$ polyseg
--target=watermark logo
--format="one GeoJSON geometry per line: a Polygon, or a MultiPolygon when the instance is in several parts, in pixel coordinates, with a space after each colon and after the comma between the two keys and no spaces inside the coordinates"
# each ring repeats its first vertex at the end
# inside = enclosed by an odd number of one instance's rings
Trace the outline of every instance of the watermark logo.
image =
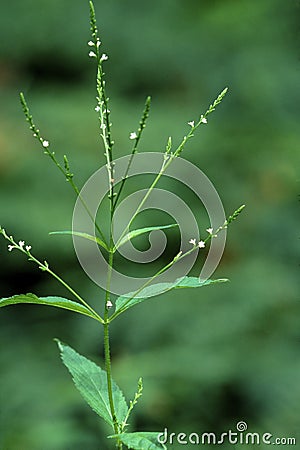
{"type": "MultiPolygon", "coordinates": [[[[166,212],[178,226],[180,233],[180,245],[177,252],[186,252],[190,247],[189,240],[193,238],[199,241],[201,234],[196,220],[189,206],[178,194],[166,189],[159,189],[155,187],[146,198],[147,190],[143,189],[138,190],[124,199],[116,208],[113,218],[113,236],[115,244],[122,239],[122,234],[136,211],[142,211],[155,209],[166,212]]],[[[178,157],[166,169],[163,175],[179,182],[190,189],[197,197],[199,204],[204,206],[210,221],[210,227],[215,230],[226,221],[223,205],[215,188],[206,175],[197,167],[185,159],[178,157]]],[[[108,194],[107,167],[103,166],[91,176],[82,189],[74,207],[72,228],[73,232],[85,233],[95,238],[96,232],[94,222],[100,205],[108,194]]],[[[73,241],[78,260],[86,273],[96,284],[105,289],[108,263],[95,239],[88,240],[73,234],[73,241]]],[[[149,249],[143,252],[139,251],[129,240],[117,251],[129,261],[144,263],[155,261],[163,252],[166,246],[166,236],[163,230],[156,230],[149,233],[149,249]]],[[[165,153],[149,152],[135,155],[127,175],[129,178],[148,174],[159,175],[164,162],[165,153]]],[[[226,228],[218,234],[218,239],[212,239],[206,259],[199,274],[202,280],[208,279],[217,268],[224,250],[226,238],[226,228]]],[[[126,275],[113,268],[111,272],[110,292],[119,295],[136,290],[149,282],[150,278],[126,275]]],[[[177,279],[188,274],[194,265],[199,251],[195,251],[172,266],[155,279],[155,284],[173,282],[177,279]]],[[[114,171],[114,185],[120,182],[126,174],[126,170],[131,156],[128,155],[113,161],[114,171]]]]}
{"type": "Polygon", "coordinates": [[[196,445],[216,445],[229,444],[236,445],[234,444],[247,445],[256,445],[260,446],[264,444],[267,445],[296,445],[296,437],[276,437],[272,434],[268,432],[264,433],[252,432],[248,431],[248,424],[244,421],[239,421],[236,425],[236,430],[229,429],[228,431],[220,433],[210,432],[205,432],[199,433],[193,432],[188,434],[181,432],[177,433],[171,432],[166,428],[163,432],[159,434],[157,439],[159,443],[163,445],[165,444],[196,445]]]}

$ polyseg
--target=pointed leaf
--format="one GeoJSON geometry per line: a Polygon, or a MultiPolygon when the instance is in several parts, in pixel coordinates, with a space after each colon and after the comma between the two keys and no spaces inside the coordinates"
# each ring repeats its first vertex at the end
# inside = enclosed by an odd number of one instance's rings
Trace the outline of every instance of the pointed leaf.
{"type": "Polygon", "coordinates": [[[27,294],[16,295],[8,298],[4,298],[0,299],[0,307],[24,303],[52,306],[60,308],[71,310],[71,311],[86,315],[93,318],[97,320],[96,316],[87,308],[85,306],[73,301],[67,299],[62,297],[56,297],[52,296],[46,297],[38,297],[33,294],[29,293],[27,294]]]}
{"type": "Polygon", "coordinates": [[[88,233],[72,231],[57,231],[53,232],[48,233],[51,235],[64,234],[76,236],[84,238],[95,242],[101,246],[105,249],[108,250],[107,246],[104,241],[99,238],[100,237],[89,235],[88,233]]]}
{"type": "MultiPolygon", "coordinates": [[[[56,339],[61,353],[61,357],[63,362],[71,374],[75,385],[83,397],[95,412],[107,422],[113,429],[113,421],[110,409],[107,385],[107,378],[106,371],[103,370],[93,362],[78,353],[70,347],[56,339]]],[[[121,423],[125,419],[128,409],[123,393],[114,381],[112,385],[115,410],[118,422],[121,423]]]]}
{"type": "Polygon", "coordinates": [[[190,277],[186,276],[182,278],[181,278],[179,282],[174,287],[175,289],[182,288],[195,288],[204,286],[217,283],[221,283],[229,281],[228,279],[221,279],[211,280],[213,279],[202,280],[198,277],[190,277]]]}
{"type": "Polygon", "coordinates": [[[136,432],[132,433],[124,433],[117,435],[109,436],[109,438],[117,438],[121,440],[123,444],[125,444],[129,449],[138,450],[159,450],[168,449],[165,445],[159,442],[158,437],[161,433],[157,432],[136,432]]]}
{"type": "Polygon", "coordinates": [[[137,297],[131,298],[135,293],[133,292],[123,295],[116,300],[116,311],[114,312],[124,311],[137,304],[142,302],[148,298],[158,295],[172,289],[183,288],[193,288],[202,287],[211,284],[225,282],[229,280],[225,279],[207,280],[202,280],[197,277],[189,277],[185,276],[176,280],[175,282],[171,283],[159,283],[152,285],[146,287],[140,291],[137,297]]]}
{"type": "Polygon", "coordinates": [[[115,250],[121,246],[135,237],[155,230],[159,230],[166,229],[178,226],[177,224],[169,224],[171,225],[159,226],[147,227],[139,229],[134,230],[125,235],[117,245],[116,245],[114,250],[115,250]]]}

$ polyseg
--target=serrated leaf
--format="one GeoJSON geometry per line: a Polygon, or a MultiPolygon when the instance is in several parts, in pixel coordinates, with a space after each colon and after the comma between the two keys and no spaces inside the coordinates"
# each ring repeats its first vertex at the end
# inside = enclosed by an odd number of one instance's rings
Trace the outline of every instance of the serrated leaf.
{"type": "Polygon", "coordinates": [[[71,230],[69,231],[60,231],[50,232],[49,234],[51,235],[64,234],[76,236],[84,238],[88,240],[90,240],[97,243],[98,244],[108,251],[107,245],[106,245],[104,241],[99,238],[100,237],[89,235],[88,233],[72,231],[71,230]]]}
{"type": "Polygon", "coordinates": [[[159,283],[145,287],[143,290],[141,290],[137,297],[131,298],[134,294],[133,292],[123,295],[116,300],[116,313],[120,311],[124,311],[137,304],[140,303],[149,298],[160,294],[172,289],[183,288],[196,288],[206,286],[211,284],[225,282],[229,280],[225,279],[207,280],[202,280],[197,277],[190,277],[186,276],[176,280],[175,282],[169,283],[159,283]]]}
{"type": "MultiPolygon", "coordinates": [[[[113,427],[113,420],[110,409],[107,385],[107,377],[106,372],[93,362],[78,353],[66,344],[64,344],[58,340],[56,340],[61,353],[61,357],[63,362],[71,374],[75,385],[83,397],[93,410],[109,424],[113,427]]],[[[128,408],[123,393],[113,380],[112,386],[114,403],[116,416],[119,423],[125,420],[128,410],[128,408]]]]}
{"type": "Polygon", "coordinates": [[[52,306],[65,309],[71,310],[71,311],[86,315],[93,318],[97,320],[97,317],[87,308],[85,306],[73,301],[67,299],[62,297],[48,296],[50,297],[38,297],[31,293],[26,294],[16,295],[8,298],[4,298],[0,299],[0,307],[23,303],[52,306]]]}
{"type": "Polygon", "coordinates": [[[158,436],[162,433],[156,432],[135,432],[133,433],[124,433],[116,435],[109,436],[109,438],[117,438],[130,449],[137,450],[164,450],[168,448],[163,444],[159,443],[158,436]]]}
{"type": "Polygon", "coordinates": [[[171,225],[159,226],[147,227],[131,231],[123,237],[119,243],[115,246],[114,250],[115,250],[127,242],[134,238],[138,236],[152,231],[166,229],[178,226],[177,224],[169,224],[171,225]]]}

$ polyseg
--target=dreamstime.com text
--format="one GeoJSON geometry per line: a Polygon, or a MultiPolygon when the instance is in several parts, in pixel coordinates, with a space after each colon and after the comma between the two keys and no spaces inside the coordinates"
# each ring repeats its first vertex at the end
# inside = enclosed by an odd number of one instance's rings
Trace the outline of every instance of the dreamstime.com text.
{"type": "Polygon", "coordinates": [[[233,444],[258,445],[264,444],[269,445],[296,445],[296,437],[276,437],[272,434],[268,432],[264,433],[252,432],[247,431],[248,426],[246,422],[241,421],[236,424],[236,431],[231,430],[221,433],[207,432],[199,433],[193,432],[188,434],[181,432],[177,433],[171,432],[170,433],[166,427],[163,432],[158,435],[158,441],[160,444],[203,445],[209,444],[212,445],[233,444]]]}

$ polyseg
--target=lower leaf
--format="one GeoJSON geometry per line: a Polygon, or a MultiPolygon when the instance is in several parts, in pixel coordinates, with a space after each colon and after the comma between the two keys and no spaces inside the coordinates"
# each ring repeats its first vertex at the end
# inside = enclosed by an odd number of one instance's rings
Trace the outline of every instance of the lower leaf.
{"type": "Polygon", "coordinates": [[[109,438],[114,438],[118,439],[130,449],[137,450],[166,450],[167,448],[165,445],[159,442],[158,438],[160,434],[159,432],[135,432],[131,433],[124,433],[116,435],[109,436],[109,438]]]}
{"type": "MultiPolygon", "coordinates": [[[[109,400],[107,384],[107,373],[93,362],[78,353],[70,347],[56,339],[61,355],[62,361],[68,369],[72,376],[75,385],[83,397],[93,410],[109,424],[114,428],[113,419],[111,414],[109,400]]],[[[124,396],[122,392],[115,382],[112,382],[112,389],[116,416],[118,423],[122,423],[125,419],[128,411],[128,408],[124,396]]]]}

